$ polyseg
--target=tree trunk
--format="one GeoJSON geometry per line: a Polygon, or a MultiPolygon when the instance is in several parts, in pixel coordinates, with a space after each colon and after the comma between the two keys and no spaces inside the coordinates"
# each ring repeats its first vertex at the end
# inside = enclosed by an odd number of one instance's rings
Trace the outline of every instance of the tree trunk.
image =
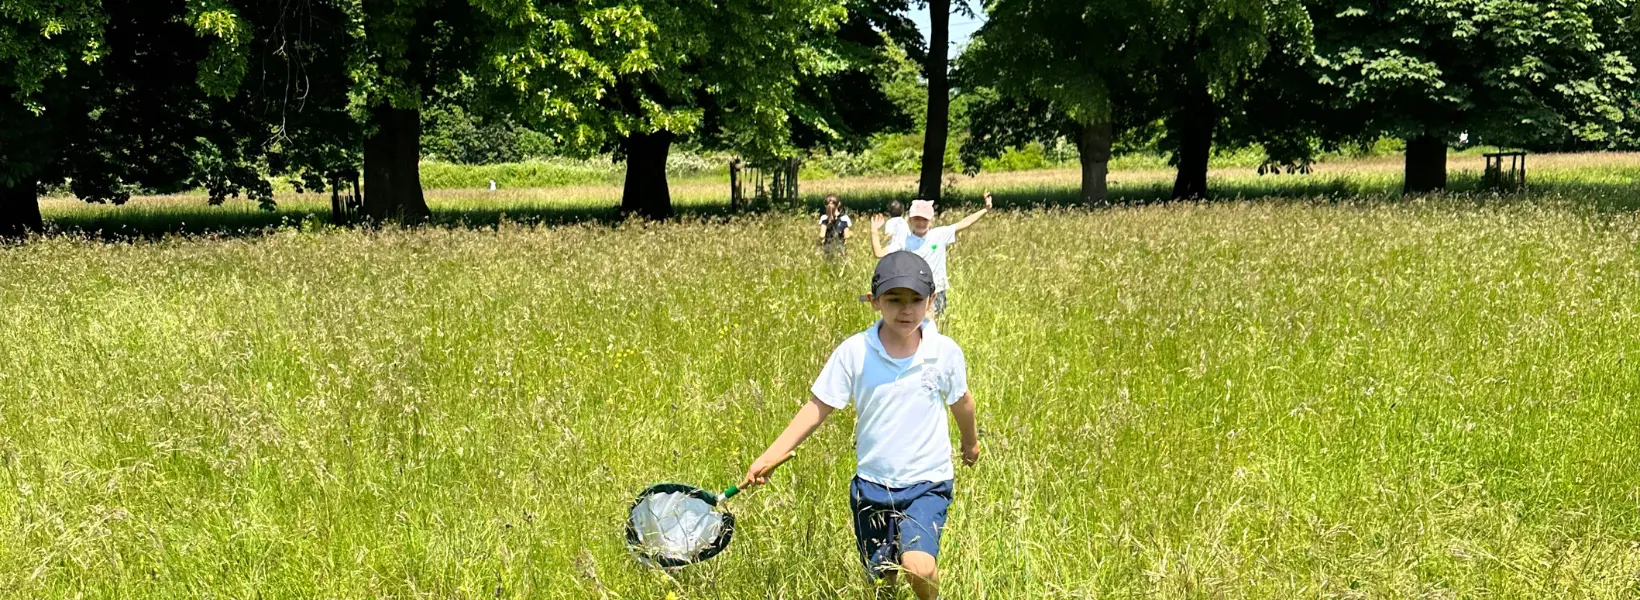
{"type": "Polygon", "coordinates": [[[1082,125],[1076,139],[1081,167],[1081,201],[1089,204],[1103,202],[1108,199],[1108,164],[1111,157],[1113,140],[1112,126],[1109,122],[1101,124],[1082,125]]]}
{"type": "Polygon", "coordinates": [[[339,225],[345,223],[347,216],[342,203],[341,190],[341,178],[338,176],[332,176],[329,182],[331,189],[331,201],[332,215],[331,220],[332,224],[339,225]]]}
{"type": "Polygon", "coordinates": [[[652,220],[667,219],[673,215],[666,170],[666,160],[675,135],[667,130],[649,134],[637,134],[630,136],[623,141],[626,157],[627,167],[620,212],[625,216],[635,215],[652,220]]]}
{"type": "Polygon", "coordinates": [[[1446,187],[1447,181],[1446,165],[1447,161],[1447,145],[1444,139],[1438,136],[1426,134],[1406,140],[1403,194],[1415,194],[1441,191],[1446,187]]]}
{"type": "Polygon", "coordinates": [[[1173,119],[1172,129],[1177,145],[1176,153],[1177,175],[1172,195],[1174,199],[1206,198],[1208,194],[1207,178],[1215,126],[1217,122],[1216,108],[1206,85],[1192,84],[1190,89],[1185,92],[1183,102],[1173,119]]]}
{"type": "Polygon", "coordinates": [[[739,158],[731,159],[729,166],[730,190],[730,196],[731,210],[737,212],[742,211],[745,207],[744,191],[741,182],[741,161],[739,158]]]}
{"type": "Polygon", "coordinates": [[[929,49],[925,64],[925,74],[928,80],[928,96],[924,144],[919,189],[919,196],[926,199],[938,200],[940,196],[949,128],[949,94],[948,59],[950,4],[949,0],[927,0],[930,17],[929,49]]]}
{"type": "Polygon", "coordinates": [[[32,232],[39,232],[43,230],[43,221],[39,208],[37,182],[30,176],[10,186],[0,185],[0,239],[23,237],[32,232]]]}
{"type": "Polygon", "coordinates": [[[405,222],[418,222],[430,216],[430,211],[425,201],[419,175],[421,123],[419,110],[394,108],[386,104],[372,109],[372,121],[377,130],[364,143],[364,191],[363,208],[364,216],[373,221],[397,220],[405,222]]]}

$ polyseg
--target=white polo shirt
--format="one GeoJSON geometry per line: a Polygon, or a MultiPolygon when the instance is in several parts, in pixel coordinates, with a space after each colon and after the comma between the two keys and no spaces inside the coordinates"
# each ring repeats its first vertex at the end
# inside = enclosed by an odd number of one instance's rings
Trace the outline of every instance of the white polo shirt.
{"type": "Polygon", "coordinates": [[[904,217],[893,217],[885,222],[883,229],[884,233],[888,235],[890,239],[889,244],[903,244],[906,236],[910,234],[910,229],[904,217]]]}
{"type": "Polygon", "coordinates": [[[945,226],[930,229],[921,237],[909,232],[896,242],[892,242],[885,250],[885,254],[903,250],[908,250],[922,257],[930,266],[935,285],[936,292],[946,291],[949,287],[946,265],[947,248],[956,242],[956,229],[952,226],[945,226]]]}
{"type": "Polygon", "coordinates": [[[855,404],[857,415],[855,431],[858,477],[889,488],[904,488],[923,482],[938,482],[954,480],[947,408],[968,392],[965,357],[957,343],[926,326],[916,354],[901,360],[889,357],[878,336],[881,320],[866,331],[847,338],[833,353],[810,390],[819,401],[839,410],[855,404]]]}

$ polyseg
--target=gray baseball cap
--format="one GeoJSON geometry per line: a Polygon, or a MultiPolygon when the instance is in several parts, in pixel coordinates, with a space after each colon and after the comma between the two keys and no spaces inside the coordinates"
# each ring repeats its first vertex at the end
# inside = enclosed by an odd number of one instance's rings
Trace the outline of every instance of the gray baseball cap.
{"type": "Polygon", "coordinates": [[[871,293],[876,296],[880,296],[887,291],[897,288],[906,288],[926,297],[934,293],[934,283],[931,267],[921,256],[909,251],[897,251],[882,258],[878,263],[872,278],[871,293]]]}

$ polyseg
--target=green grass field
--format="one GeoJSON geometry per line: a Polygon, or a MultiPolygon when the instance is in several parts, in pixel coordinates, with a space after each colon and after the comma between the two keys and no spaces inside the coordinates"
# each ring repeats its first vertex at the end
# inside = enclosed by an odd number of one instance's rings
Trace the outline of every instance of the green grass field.
{"type": "MultiPolygon", "coordinates": [[[[441,222],[486,226],[367,231],[288,227],[241,235],[103,241],[71,234],[0,249],[0,598],[858,598],[865,589],[847,520],[852,413],[839,412],[766,489],[733,501],[741,527],[729,552],[674,575],[640,569],[621,547],[624,513],[634,494],[654,481],[731,485],[793,414],[832,347],[873,320],[862,294],[872,261],[857,243],[841,276],[821,266],[809,214],[780,213],[655,225],[518,223],[499,214],[567,215],[607,209],[607,189],[508,197],[504,208],[483,197],[436,197],[441,222]]],[[[1118,174],[1134,202],[1098,209],[1061,208],[1074,173],[963,182],[959,197],[997,186],[1004,205],[952,248],[952,310],[941,327],[964,346],[979,407],[985,458],[960,473],[942,560],[948,598],[1634,598],[1640,595],[1640,223],[1634,157],[1548,159],[1536,193],[1395,200],[1393,164],[1304,179],[1215,179],[1225,186],[1286,197],[1179,204],[1146,201],[1165,176],[1118,174]]],[[[123,209],[50,202],[47,218],[70,230],[109,230],[123,216],[146,232],[184,229],[175,222],[254,226],[261,213],[185,200],[141,199],[123,209]]],[[[900,194],[897,180],[829,183],[858,202],[900,194]]],[[[685,206],[708,206],[711,190],[680,190],[685,206]]]]}

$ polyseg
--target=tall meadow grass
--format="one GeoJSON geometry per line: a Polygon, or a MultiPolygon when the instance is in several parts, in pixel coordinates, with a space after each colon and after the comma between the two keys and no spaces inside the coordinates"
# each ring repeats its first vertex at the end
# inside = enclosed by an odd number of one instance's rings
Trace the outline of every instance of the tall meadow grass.
{"type": "MultiPolygon", "coordinates": [[[[278,226],[256,234],[109,241],[67,234],[0,249],[0,598],[859,598],[865,591],[848,524],[852,413],[838,412],[768,487],[733,502],[742,527],[728,553],[676,574],[641,569],[622,549],[623,514],[634,493],[659,480],[726,487],[789,420],[832,347],[874,320],[861,302],[872,262],[857,238],[841,274],[824,266],[808,215],[783,212],[658,224],[522,222],[497,216],[488,226],[365,230],[278,226]]],[[[952,248],[951,311],[940,325],[967,350],[985,452],[980,466],[961,470],[941,561],[948,598],[1633,598],[1640,595],[1640,410],[1640,257],[1627,162],[1574,175],[1578,165],[1545,165],[1548,189],[1521,196],[1392,197],[1393,167],[1350,174],[1347,193],[1196,203],[1142,201],[1088,209],[1035,200],[1037,180],[1000,177],[961,184],[967,198],[986,185],[1013,191],[952,248]]],[[[195,203],[142,198],[121,211],[160,223],[195,203]]],[[[54,203],[49,220],[114,223],[104,208],[54,203]]],[[[887,199],[898,182],[840,181],[830,185],[858,198],[887,199]]],[[[437,198],[445,219],[472,216],[488,195],[437,198]]],[[[282,216],[327,206],[305,199],[283,203],[282,216]]],[[[587,187],[578,206],[596,211],[608,198],[587,187]]],[[[513,196],[495,212],[513,211],[533,197],[513,196]]],[[[708,203],[686,188],[681,204],[708,203]]]]}

